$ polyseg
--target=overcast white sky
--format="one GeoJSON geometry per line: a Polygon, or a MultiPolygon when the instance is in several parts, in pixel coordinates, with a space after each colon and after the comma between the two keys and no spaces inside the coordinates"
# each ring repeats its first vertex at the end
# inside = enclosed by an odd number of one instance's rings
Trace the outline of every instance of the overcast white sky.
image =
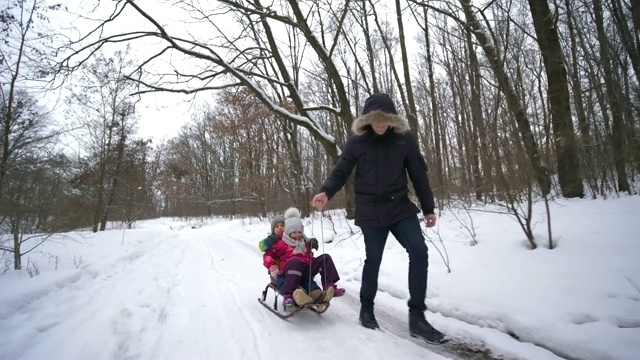
{"type": "MultiPolygon", "coordinates": [[[[194,97],[171,93],[153,93],[142,95],[137,108],[140,119],[138,125],[138,135],[143,138],[152,137],[157,140],[176,135],[181,126],[189,122],[191,117],[189,112],[204,99],[209,98],[211,94],[199,94],[196,101],[187,101],[194,97]]],[[[97,22],[82,18],[86,16],[95,19],[106,17],[113,11],[115,2],[102,2],[96,7],[93,1],[69,0],[65,3],[70,13],[61,12],[50,13],[52,21],[62,24],[60,30],[70,34],[74,39],[96,27],[97,22]],[[68,13],[81,15],[71,15],[68,13]]],[[[176,17],[176,11],[166,7],[165,2],[155,2],[153,7],[142,5],[145,10],[150,12],[160,23],[175,23],[184,28],[184,22],[179,21],[176,17]]],[[[117,21],[112,29],[121,32],[127,31],[127,25],[139,30],[148,22],[129,7],[122,18],[117,21]]],[[[49,93],[43,102],[51,109],[55,108],[53,115],[58,121],[64,121],[64,90],[54,93],[49,93]]],[[[146,59],[150,51],[157,51],[158,47],[150,47],[146,49],[138,43],[131,52],[140,59],[146,59]]],[[[109,56],[119,48],[125,49],[126,44],[105,48],[104,55],[109,56]]],[[[175,31],[175,26],[169,26],[175,31]]]]}
{"type": "Polygon", "coordinates": [[[159,140],[164,137],[174,137],[180,129],[179,128],[191,120],[190,108],[197,107],[197,102],[187,102],[179,100],[182,96],[176,94],[158,93],[143,96],[139,108],[140,115],[139,130],[139,136],[145,138],[152,137],[159,140]]]}

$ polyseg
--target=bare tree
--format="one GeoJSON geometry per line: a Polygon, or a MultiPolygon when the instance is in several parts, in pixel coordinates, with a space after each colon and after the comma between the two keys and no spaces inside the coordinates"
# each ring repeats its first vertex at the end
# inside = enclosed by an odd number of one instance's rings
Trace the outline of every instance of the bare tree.
{"type": "MultiPolygon", "coordinates": [[[[258,0],[205,3],[188,0],[174,1],[173,18],[189,21],[188,31],[163,25],[167,19],[151,16],[143,3],[123,0],[107,4],[115,11],[78,42],[71,44],[61,70],[72,70],[92,57],[95,51],[118,43],[143,44],[155,51],[138,60],[127,76],[138,83],[137,93],[172,92],[194,94],[209,92],[218,95],[170,142],[156,159],[164,209],[172,213],[203,215],[253,213],[262,215],[280,208],[285,200],[303,207],[336,160],[362,102],[369,93],[383,91],[392,93],[421,137],[441,208],[458,198],[524,204],[550,194],[556,172],[563,196],[582,196],[582,179],[586,179],[594,194],[619,187],[612,184],[637,173],[638,121],[637,78],[626,76],[635,70],[624,25],[629,26],[629,9],[618,0],[602,1],[602,31],[588,31],[595,23],[593,0],[532,2],[500,0],[474,6],[471,1],[443,2],[409,0],[409,8],[399,0],[387,5],[369,1],[331,3],[318,0],[303,2],[284,0],[267,4],[258,0]],[[142,20],[123,31],[119,24],[127,15],[142,20]],[[608,55],[609,70],[599,66],[603,55],[608,55]],[[576,117],[580,141],[576,142],[572,121],[576,117]],[[623,157],[624,176],[620,176],[618,154],[623,157]],[[418,46],[410,47],[411,35],[420,40],[418,46]],[[417,23],[418,35],[407,32],[417,23]],[[233,21],[223,24],[217,20],[221,16],[233,21]]],[[[331,204],[350,208],[348,187],[331,204]]],[[[117,183],[110,177],[106,189],[117,183]]]]}
{"type": "Polygon", "coordinates": [[[309,113],[313,111],[329,111],[347,123],[351,123],[350,103],[339,72],[331,58],[329,50],[316,37],[297,1],[291,0],[279,7],[265,7],[257,0],[247,2],[224,0],[216,7],[193,1],[180,1],[179,5],[195,19],[201,19],[201,25],[209,27],[212,32],[218,33],[223,44],[213,45],[207,39],[187,38],[171,34],[136,2],[126,0],[116,2],[113,14],[77,43],[70,44],[73,52],[61,62],[61,69],[73,70],[88,59],[98,49],[106,44],[113,43],[142,41],[148,39],[160,39],[166,44],[148,58],[140,62],[137,71],[145,72],[152,80],[145,82],[138,80],[142,88],[139,93],[162,91],[170,92],[193,93],[209,90],[217,90],[232,86],[245,86],[270,110],[289,121],[307,128],[317,141],[321,143],[332,158],[336,160],[338,151],[333,137],[328,135],[309,113]],[[339,108],[321,105],[311,106],[305,105],[286,68],[285,59],[280,54],[281,45],[276,42],[269,27],[272,21],[282,26],[294,29],[301,34],[331,78],[338,100],[339,108]],[[115,24],[126,11],[132,11],[155,29],[112,34],[108,26],[115,24]],[[211,20],[210,13],[237,15],[250,20],[252,26],[246,25],[236,38],[211,20]],[[169,80],[164,73],[154,73],[151,67],[155,61],[159,61],[172,54],[181,54],[203,65],[195,66],[170,62],[175,80],[169,80]],[[292,98],[296,111],[292,112],[277,105],[263,86],[264,82],[286,91],[286,95],[292,98]],[[244,33],[250,33],[258,29],[266,36],[266,45],[261,37],[259,43],[243,49],[237,46],[252,38],[244,33]],[[266,76],[251,64],[272,61],[266,65],[272,76],[266,76]],[[234,83],[216,85],[216,81],[226,76],[235,79],[234,83]],[[196,73],[188,69],[199,68],[196,73]]]}
{"type": "Polygon", "coordinates": [[[3,191],[3,182],[7,172],[12,151],[11,146],[12,128],[16,121],[16,100],[19,89],[26,89],[30,80],[36,80],[49,71],[47,67],[49,58],[42,41],[54,36],[45,34],[55,34],[41,24],[47,21],[46,12],[60,9],[60,5],[52,5],[40,0],[16,0],[5,4],[0,10],[0,36],[4,39],[0,44],[0,93],[2,104],[2,121],[0,131],[0,198],[3,191]]]}
{"type": "Polygon", "coordinates": [[[625,130],[624,117],[622,106],[623,99],[620,84],[614,77],[611,52],[608,37],[604,29],[602,4],[600,0],[593,0],[593,8],[596,25],[596,29],[600,46],[600,54],[607,96],[611,107],[610,109],[612,116],[612,142],[614,157],[614,161],[619,191],[630,193],[630,185],[627,177],[625,145],[624,134],[625,130]]]}
{"type": "Polygon", "coordinates": [[[495,40],[491,41],[484,30],[473,9],[470,0],[460,0],[465,15],[470,26],[473,30],[475,37],[483,48],[489,62],[495,74],[497,80],[504,95],[510,111],[514,117],[519,131],[520,137],[526,149],[528,158],[534,171],[534,175],[537,181],[543,195],[550,194],[550,179],[548,171],[541,161],[539,148],[536,144],[526,112],[521,99],[515,91],[512,85],[512,82],[506,72],[495,40]]]}
{"type": "Polygon", "coordinates": [[[150,154],[150,141],[136,140],[125,144],[121,157],[119,168],[117,174],[114,178],[118,182],[118,186],[112,186],[110,192],[112,199],[111,203],[109,207],[114,210],[111,216],[114,220],[122,221],[128,229],[131,229],[134,223],[139,220],[158,216],[154,205],[153,186],[150,176],[151,168],[151,164],[149,160],[150,154]]]}
{"type": "Polygon", "coordinates": [[[77,140],[89,156],[88,160],[95,163],[95,167],[91,169],[93,173],[95,190],[95,202],[92,231],[104,230],[108,214],[108,207],[113,200],[112,193],[116,191],[118,174],[126,141],[130,138],[136,124],[135,99],[129,98],[134,90],[134,83],[124,77],[130,63],[126,60],[127,52],[117,51],[113,57],[98,56],[93,63],[82,70],[81,85],[72,92],[68,100],[71,116],[80,114],[79,122],[83,131],[78,133],[77,140]]]}
{"type": "Polygon", "coordinates": [[[573,6],[569,0],[565,0],[565,6],[570,55],[570,75],[573,100],[576,115],[578,122],[578,128],[581,136],[579,149],[582,157],[582,172],[594,195],[597,193],[597,176],[594,171],[592,152],[593,141],[587,116],[583,96],[583,86],[581,83],[581,76],[579,68],[578,51],[578,41],[574,23],[574,17],[573,6]]]}
{"type": "MultiPolygon", "coordinates": [[[[55,135],[47,129],[48,118],[43,108],[38,105],[34,97],[23,91],[15,93],[10,135],[7,140],[9,144],[6,159],[7,169],[4,179],[5,184],[3,193],[0,198],[0,215],[9,222],[8,229],[12,239],[12,246],[5,245],[6,238],[2,232],[0,236],[0,250],[12,252],[14,256],[14,269],[21,269],[21,257],[38,246],[51,235],[47,231],[43,231],[51,206],[59,196],[59,192],[61,180],[53,170],[55,163],[50,160],[55,156],[52,150],[52,143],[55,135]],[[28,250],[22,249],[22,244],[31,239],[28,250]],[[37,232],[41,233],[33,236],[25,236],[37,232]]],[[[8,105],[3,102],[0,106],[0,110],[4,112],[8,105]]],[[[0,226],[4,225],[4,221],[0,221],[0,226]]]]}
{"type": "Polygon", "coordinates": [[[551,13],[547,0],[529,0],[529,4],[537,37],[537,41],[539,45],[545,65],[548,86],[547,91],[548,100],[550,105],[554,136],[553,136],[556,153],[558,177],[563,196],[568,198],[584,196],[583,184],[580,169],[571,114],[569,89],[563,53],[556,25],[557,20],[551,13]]]}

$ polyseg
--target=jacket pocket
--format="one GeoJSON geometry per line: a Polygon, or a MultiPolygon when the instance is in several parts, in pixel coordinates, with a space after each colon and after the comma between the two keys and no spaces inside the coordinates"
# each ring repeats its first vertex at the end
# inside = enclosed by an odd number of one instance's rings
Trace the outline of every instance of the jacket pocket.
{"type": "Polygon", "coordinates": [[[376,223],[376,204],[374,201],[372,196],[365,195],[355,194],[355,217],[357,221],[361,222],[372,223],[376,223]]]}

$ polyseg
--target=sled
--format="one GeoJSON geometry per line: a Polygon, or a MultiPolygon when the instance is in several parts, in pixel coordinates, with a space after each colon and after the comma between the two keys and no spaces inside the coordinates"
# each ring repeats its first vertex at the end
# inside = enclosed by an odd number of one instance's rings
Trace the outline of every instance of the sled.
{"type": "Polygon", "coordinates": [[[262,293],[262,296],[258,300],[262,305],[277,316],[282,319],[287,319],[295,315],[299,312],[305,309],[308,309],[318,314],[323,314],[329,308],[330,304],[329,302],[325,303],[311,303],[300,306],[296,305],[296,306],[291,312],[283,313],[278,310],[278,299],[280,294],[275,283],[271,282],[265,288],[262,293]],[[267,296],[270,288],[275,294],[273,306],[268,305],[266,301],[267,296]]]}

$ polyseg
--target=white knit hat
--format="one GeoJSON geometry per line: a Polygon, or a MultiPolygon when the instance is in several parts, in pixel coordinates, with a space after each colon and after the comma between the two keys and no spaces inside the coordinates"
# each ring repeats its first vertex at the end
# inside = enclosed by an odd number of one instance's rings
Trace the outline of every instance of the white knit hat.
{"type": "Polygon", "coordinates": [[[285,221],[285,225],[284,234],[289,235],[293,232],[297,231],[304,232],[304,226],[301,218],[301,213],[297,208],[291,207],[285,211],[284,215],[285,221]]]}

